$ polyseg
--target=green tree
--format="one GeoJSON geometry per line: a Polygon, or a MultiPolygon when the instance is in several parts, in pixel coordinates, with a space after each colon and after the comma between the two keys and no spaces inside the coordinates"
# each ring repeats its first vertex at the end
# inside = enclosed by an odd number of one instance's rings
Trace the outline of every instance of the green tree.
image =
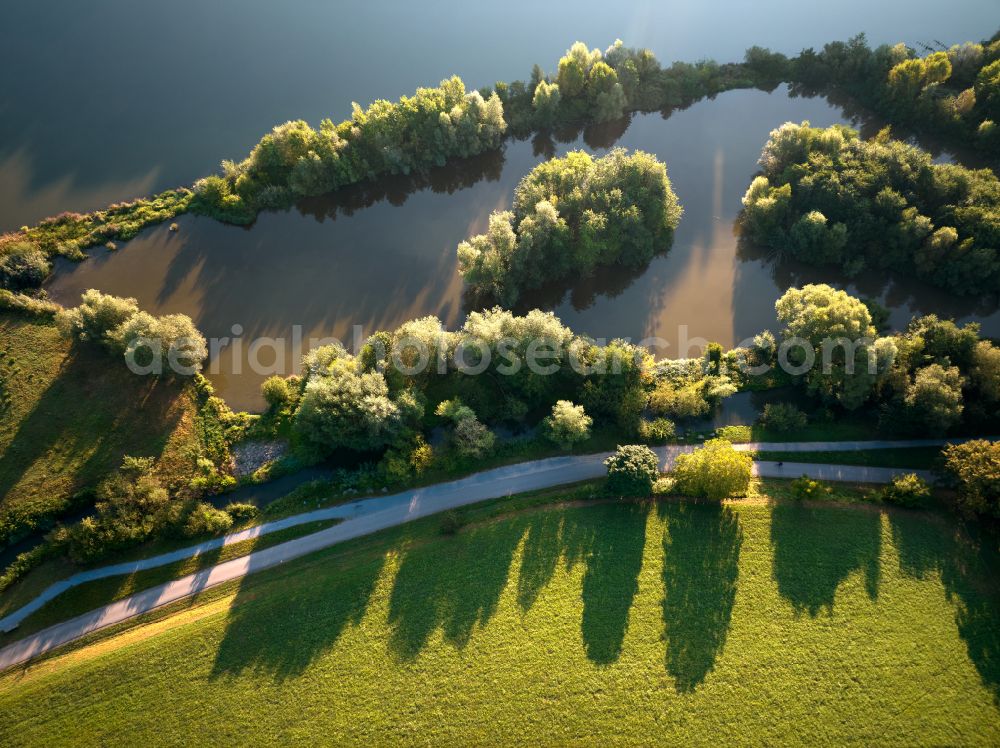
{"type": "Polygon", "coordinates": [[[1000,517],[1000,443],[983,440],[974,440],[961,444],[948,445],[943,451],[945,476],[956,486],[956,499],[958,507],[963,511],[1000,517]]]}
{"type": "Polygon", "coordinates": [[[584,441],[590,437],[590,430],[593,422],[591,417],[587,415],[583,406],[577,405],[567,400],[559,400],[553,407],[551,415],[545,419],[545,428],[547,435],[551,440],[564,449],[569,449],[576,443],[584,441]]]}
{"type": "Polygon", "coordinates": [[[605,460],[608,479],[608,489],[613,493],[620,496],[649,496],[654,484],[659,475],[659,459],[651,449],[642,445],[625,445],[617,447],[616,452],[605,460]]]}
{"type": "Polygon", "coordinates": [[[905,404],[931,435],[943,434],[960,421],[964,408],[962,394],[963,377],[957,367],[944,367],[939,364],[931,364],[916,371],[913,379],[905,392],[905,404]]]}

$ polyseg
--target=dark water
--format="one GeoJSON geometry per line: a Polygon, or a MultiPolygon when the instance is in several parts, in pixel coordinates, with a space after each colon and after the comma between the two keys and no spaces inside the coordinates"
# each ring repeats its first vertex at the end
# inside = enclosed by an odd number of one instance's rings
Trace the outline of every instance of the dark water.
{"type": "MultiPolygon", "coordinates": [[[[348,7],[322,2],[178,2],[141,8],[119,0],[82,4],[43,1],[0,10],[0,229],[15,227],[63,209],[87,209],[168,186],[189,183],[227,157],[241,158],[265,130],[288,118],[347,117],[351,102],[394,97],[458,72],[470,86],[527,76],[534,61],[550,69],[575,38],[603,48],[617,38],[653,49],[661,60],[738,59],[752,43],[791,53],[865,30],[872,42],[955,42],[988,36],[1000,20],[995,0],[848,2],[818,5],[785,0],[667,3],[502,4],[372,2],[348,7]]],[[[72,304],[87,287],[136,297],[149,311],[189,313],[208,337],[227,336],[239,324],[244,342],[259,335],[285,339],[284,351],[265,346],[257,358],[262,363],[297,361],[296,325],[304,339],[334,336],[350,343],[355,324],[363,335],[432,313],[453,327],[468,309],[455,261],[456,243],[484,227],[490,211],[505,207],[518,180],[540,160],[580,146],[598,154],[615,145],[648,150],[664,160],[685,212],[673,249],[636,274],[608,271],[568,288],[547,289],[527,301],[554,311],[573,329],[599,337],[663,338],[660,355],[684,355],[684,336],[733,344],[773,323],[773,302],[789,284],[830,279],[828,271],[772,265],[739,246],[732,225],[768,131],[788,119],[826,125],[845,120],[845,113],[821,99],[791,99],[781,90],[730,92],[664,118],[649,114],[594,130],[568,143],[509,142],[504,151],[445,168],[421,180],[393,179],[261,217],[250,230],[185,216],[176,235],[157,227],[111,254],[99,248],[86,263],[61,266],[48,288],[57,300],[72,304]]],[[[870,276],[847,285],[891,304],[897,326],[916,311],[983,319],[987,332],[1000,335],[1000,315],[914,284],[870,276]]],[[[247,373],[245,342],[214,357],[212,380],[235,407],[258,407],[261,374],[247,373]]]]}

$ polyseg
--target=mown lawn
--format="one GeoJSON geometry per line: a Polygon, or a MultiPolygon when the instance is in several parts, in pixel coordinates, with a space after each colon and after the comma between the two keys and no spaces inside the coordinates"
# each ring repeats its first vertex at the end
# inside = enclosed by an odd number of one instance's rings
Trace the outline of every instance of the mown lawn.
{"type": "Polygon", "coordinates": [[[72,494],[93,485],[120,464],[123,454],[160,457],[165,479],[190,472],[193,455],[195,405],[192,397],[177,384],[131,374],[123,363],[96,349],[71,350],[51,322],[0,312],[0,387],[4,396],[0,409],[0,517],[17,518],[17,526],[68,509],[72,494]]]}
{"type": "MultiPolygon", "coordinates": [[[[513,740],[551,744],[613,742],[692,744],[762,743],[877,744],[996,744],[1000,739],[1000,613],[995,542],[976,544],[939,514],[881,510],[870,505],[804,505],[755,500],[723,504],[573,502],[496,516],[519,502],[494,503],[462,512],[469,523],[456,536],[443,536],[434,517],[255,575],[178,613],[0,679],[0,744],[128,744],[389,743],[493,744],[513,740]]],[[[564,489],[567,499],[581,498],[579,489],[564,489]]]]}

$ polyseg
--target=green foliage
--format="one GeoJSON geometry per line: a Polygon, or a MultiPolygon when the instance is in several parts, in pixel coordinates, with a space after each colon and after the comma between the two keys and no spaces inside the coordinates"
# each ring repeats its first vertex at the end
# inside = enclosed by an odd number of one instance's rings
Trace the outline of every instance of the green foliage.
{"type": "Polygon", "coordinates": [[[831,488],[819,481],[812,479],[805,475],[791,482],[792,495],[799,500],[815,500],[823,498],[831,493],[831,488]]]}
{"type": "Polygon", "coordinates": [[[734,444],[739,443],[748,443],[752,441],[752,430],[751,426],[745,425],[729,425],[718,428],[715,435],[719,438],[734,444]]]}
{"type": "Polygon", "coordinates": [[[704,445],[691,453],[678,455],[670,474],[675,480],[675,489],[682,495],[712,499],[716,500],[734,496],[744,496],[748,491],[752,474],[753,458],[749,452],[737,451],[730,442],[720,438],[707,440],[704,445]]]}
{"type": "Polygon", "coordinates": [[[835,402],[848,410],[855,410],[873,396],[875,389],[885,378],[896,356],[896,344],[892,338],[874,339],[875,331],[869,310],[862,301],[824,284],[811,284],[803,287],[790,289],[775,303],[778,319],[785,324],[783,335],[788,345],[788,361],[792,366],[806,368],[799,378],[810,392],[829,402],[835,402]]]}
{"type": "Polygon", "coordinates": [[[317,195],[388,174],[406,174],[425,171],[452,158],[466,158],[499,147],[506,130],[502,101],[496,93],[485,98],[477,92],[467,93],[462,80],[454,76],[434,88],[419,88],[413,97],[402,97],[396,104],[379,99],[366,110],[355,104],[352,118],[336,125],[326,119],[317,131],[301,120],[283,123],[262,138],[246,160],[239,163],[223,162],[223,174],[204,178],[195,184],[192,210],[234,223],[249,223],[261,209],[283,207],[300,197],[317,195]]]}
{"type": "Polygon", "coordinates": [[[234,519],[229,512],[217,509],[205,502],[199,502],[192,508],[188,514],[181,531],[185,537],[192,537],[221,534],[231,529],[234,519]]]}
{"type": "Polygon", "coordinates": [[[995,293],[1000,286],[1000,258],[997,241],[1000,222],[1000,182],[989,169],[973,170],[954,164],[934,164],[929,153],[884,135],[864,141],[854,131],[838,124],[824,130],[788,122],[772,132],[759,160],[765,174],[756,177],[746,193],[741,221],[750,239],[808,263],[839,266],[850,275],[867,268],[888,269],[918,276],[955,294],[976,295],[995,293]]]}
{"type": "Polygon", "coordinates": [[[64,336],[83,343],[99,343],[114,353],[124,357],[145,372],[159,374],[191,375],[199,371],[208,354],[207,343],[188,316],[179,314],[156,317],[139,310],[135,298],[119,298],[90,288],[82,296],[81,304],[77,307],[59,311],[54,318],[64,336]]]}
{"type": "Polygon", "coordinates": [[[640,151],[627,155],[624,149],[616,149],[598,160],[579,150],[541,164],[522,179],[515,191],[513,210],[493,213],[487,231],[458,245],[459,270],[471,286],[511,306],[523,292],[550,282],[591,275],[598,267],[616,265],[638,268],[669,247],[682,212],[666,174],[666,167],[654,157],[640,151]]]}
{"type": "Polygon", "coordinates": [[[262,395],[270,410],[276,411],[285,405],[293,398],[286,378],[275,375],[267,378],[261,385],[261,389],[262,395]]]}
{"type": "Polygon", "coordinates": [[[1000,443],[983,440],[973,440],[962,444],[949,445],[943,450],[944,460],[944,474],[956,489],[956,502],[959,509],[964,512],[987,515],[1000,519],[1000,443]]]}
{"type": "Polygon", "coordinates": [[[310,370],[295,421],[297,429],[315,445],[327,450],[343,447],[363,451],[386,446],[400,437],[405,432],[406,422],[398,398],[391,398],[384,376],[379,372],[362,372],[358,361],[340,348],[329,346],[312,351],[308,357],[310,370]]]}
{"type": "Polygon", "coordinates": [[[260,514],[260,510],[253,504],[241,502],[232,502],[225,506],[224,510],[232,519],[236,523],[244,522],[255,518],[260,514]]]}
{"type": "Polygon", "coordinates": [[[550,440],[566,450],[571,449],[573,445],[589,438],[593,419],[587,415],[583,407],[566,400],[560,400],[553,406],[551,415],[546,418],[544,422],[546,434],[550,440]]]}
{"type": "Polygon", "coordinates": [[[907,388],[904,399],[907,406],[925,428],[927,433],[933,435],[942,435],[959,422],[964,408],[962,394],[962,386],[963,380],[957,367],[943,367],[937,363],[916,370],[913,380],[907,388]]]}
{"type": "Polygon", "coordinates": [[[805,413],[795,406],[789,403],[767,403],[764,407],[760,420],[761,425],[770,430],[782,433],[795,432],[805,427],[808,419],[805,413]]]}
{"type": "Polygon", "coordinates": [[[663,444],[673,439],[676,435],[676,427],[674,423],[668,419],[663,417],[650,420],[643,419],[639,425],[639,435],[644,441],[656,444],[663,444]]]}
{"type": "Polygon", "coordinates": [[[18,235],[10,235],[11,241],[0,236],[0,288],[16,291],[39,287],[50,271],[50,264],[44,252],[33,242],[19,239],[18,235]]]}
{"type": "Polygon", "coordinates": [[[605,460],[607,471],[607,488],[613,494],[620,496],[647,496],[651,494],[655,482],[659,476],[659,460],[652,450],[642,445],[619,445],[614,454],[605,460]]]}
{"type": "Polygon", "coordinates": [[[883,490],[881,495],[884,501],[891,504],[907,507],[914,507],[922,505],[929,499],[931,492],[929,484],[914,473],[910,473],[894,477],[891,482],[883,490]]]}
{"type": "Polygon", "coordinates": [[[440,525],[440,533],[444,535],[454,535],[458,533],[466,523],[461,513],[455,510],[449,510],[442,514],[440,525]]]}

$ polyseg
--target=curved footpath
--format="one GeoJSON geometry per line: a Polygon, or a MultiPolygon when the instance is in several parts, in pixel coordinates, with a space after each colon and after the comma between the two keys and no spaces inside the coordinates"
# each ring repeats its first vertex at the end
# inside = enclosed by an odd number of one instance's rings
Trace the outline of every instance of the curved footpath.
{"type": "MultiPolygon", "coordinates": [[[[491,469],[461,479],[388,495],[361,499],[267,523],[152,558],[80,572],[51,586],[29,604],[0,620],[0,631],[12,631],[28,616],[67,589],[102,578],[125,575],[171,563],[297,525],[326,520],[343,520],[339,524],[145,590],[54,626],[0,649],[0,670],[22,663],[95,631],[203,591],[211,587],[266,569],[342,542],[446,510],[486,500],[600,477],[605,474],[604,461],[611,453],[557,457],[491,469]]],[[[913,471],[929,479],[930,472],[873,467],[802,463],[754,462],[755,474],[764,477],[798,477],[804,474],[816,479],[865,483],[887,483],[895,475],[913,471]]],[[[944,445],[948,440],[755,443],[736,445],[739,450],[797,452],[850,451],[944,445]]],[[[668,469],[678,454],[693,451],[696,445],[671,445],[655,448],[664,469],[668,469]]]]}

